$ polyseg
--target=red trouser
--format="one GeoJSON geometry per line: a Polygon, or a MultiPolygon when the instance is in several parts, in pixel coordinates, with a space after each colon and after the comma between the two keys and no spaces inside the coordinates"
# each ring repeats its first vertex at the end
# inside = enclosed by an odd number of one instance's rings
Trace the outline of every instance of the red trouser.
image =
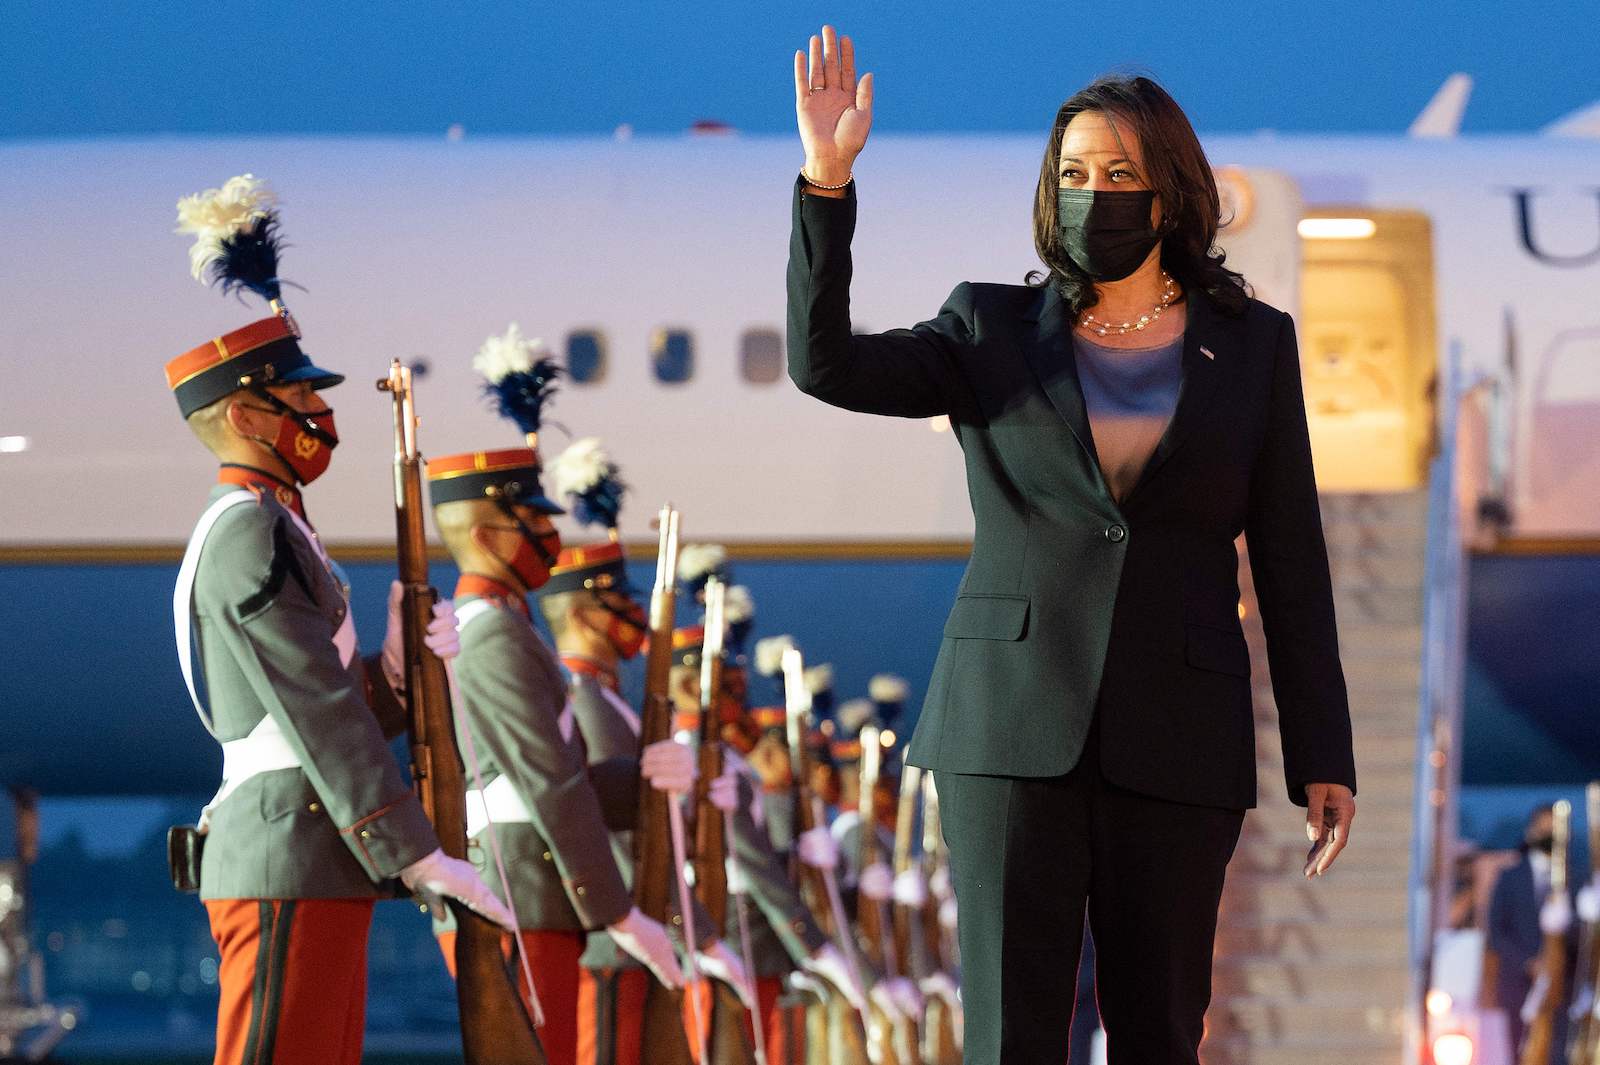
{"type": "Polygon", "coordinates": [[[220,954],[216,1065],[360,1065],[364,1029],[367,965],[366,946],[374,905],[373,899],[309,899],[287,900],[242,899],[204,901],[212,933],[220,954]]]}
{"type": "MultiPolygon", "coordinates": [[[[578,961],[583,948],[584,935],[576,932],[524,930],[519,934],[533,975],[545,1022],[538,1030],[538,1038],[550,1065],[575,1065],[577,1059],[578,961]]],[[[456,932],[440,933],[437,938],[448,969],[453,979],[456,970],[455,949],[456,932]]],[[[519,963],[513,970],[526,1007],[533,1014],[519,963]]],[[[507,933],[501,937],[504,953],[511,958],[512,937],[507,933]]]]}
{"type": "Polygon", "coordinates": [[[779,1000],[783,993],[783,979],[779,977],[760,977],[756,983],[758,1010],[764,1030],[767,1061],[773,1065],[801,1059],[804,1053],[805,1016],[804,1006],[780,1007],[779,1000]]]}
{"type": "Polygon", "coordinates": [[[579,981],[579,1029],[577,1058],[580,1065],[641,1065],[641,1028],[637,1018],[641,1016],[650,979],[646,969],[581,970],[579,981]]]}

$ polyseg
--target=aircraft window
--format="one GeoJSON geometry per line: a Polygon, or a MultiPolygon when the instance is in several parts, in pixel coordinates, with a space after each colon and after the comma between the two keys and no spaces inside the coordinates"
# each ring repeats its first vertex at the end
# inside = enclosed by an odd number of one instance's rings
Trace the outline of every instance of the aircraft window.
{"type": "Polygon", "coordinates": [[[693,340],[691,334],[683,329],[664,328],[654,331],[651,342],[651,359],[656,379],[663,384],[679,384],[687,382],[692,375],[694,368],[693,340]]]}
{"type": "Polygon", "coordinates": [[[575,384],[597,384],[604,380],[607,368],[607,354],[604,336],[599,330],[576,330],[567,336],[566,361],[568,375],[575,384]]]}
{"type": "Polygon", "coordinates": [[[754,384],[773,384],[781,379],[783,372],[783,345],[781,336],[775,329],[754,328],[746,331],[741,338],[740,361],[742,376],[746,382],[754,384]]]}

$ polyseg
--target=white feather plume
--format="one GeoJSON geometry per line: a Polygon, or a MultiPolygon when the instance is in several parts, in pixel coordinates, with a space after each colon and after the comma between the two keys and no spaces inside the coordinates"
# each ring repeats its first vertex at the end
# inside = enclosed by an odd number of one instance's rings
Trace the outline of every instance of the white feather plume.
{"type": "Polygon", "coordinates": [[[181,198],[177,204],[177,233],[195,235],[195,243],[190,250],[192,277],[204,282],[207,266],[221,256],[222,241],[243,231],[268,214],[276,204],[276,196],[267,185],[249,173],[231,178],[219,188],[212,188],[181,198]]]}
{"type": "Polygon", "coordinates": [[[782,672],[782,663],[784,652],[795,646],[793,637],[788,635],[780,635],[761,639],[756,643],[755,654],[757,672],[765,676],[776,676],[782,672]]]}
{"type": "Polygon", "coordinates": [[[884,673],[876,675],[869,681],[869,695],[874,702],[892,704],[904,702],[909,694],[909,685],[907,681],[896,675],[884,673]]]}
{"type": "Polygon", "coordinates": [[[550,349],[542,339],[525,337],[518,323],[511,323],[505,333],[488,337],[472,360],[473,369],[491,383],[499,382],[511,373],[531,370],[535,362],[550,355],[550,349]]]}
{"type": "Polygon", "coordinates": [[[862,727],[872,721],[876,713],[876,706],[870,699],[858,698],[844,702],[834,713],[842,731],[849,735],[857,734],[862,727]]]}
{"type": "Polygon", "coordinates": [[[748,621],[754,616],[755,606],[754,599],[748,588],[742,585],[736,585],[726,589],[724,601],[724,618],[728,625],[740,624],[748,621]]]}
{"type": "Polygon", "coordinates": [[[728,553],[724,546],[716,544],[686,544],[680,550],[678,566],[678,576],[681,581],[692,582],[722,569],[726,564],[728,553]]]}
{"type": "Polygon", "coordinates": [[[806,689],[810,694],[815,695],[831,690],[834,684],[834,671],[832,665],[824,663],[808,668],[804,672],[804,681],[806,689]]]}
{"type": "Polygon", "coordinates": [[[587,437],[575,441],[545,466],[558,499],[578,494],[590,489],[602,480],[612,466],[611,460],[598,437],[587,437]]]}

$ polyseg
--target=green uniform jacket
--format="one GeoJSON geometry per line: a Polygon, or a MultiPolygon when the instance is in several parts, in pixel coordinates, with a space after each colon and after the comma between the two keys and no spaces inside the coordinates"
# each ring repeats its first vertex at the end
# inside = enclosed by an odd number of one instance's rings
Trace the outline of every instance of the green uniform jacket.
{"type": "MultiPolygon", "coordinates": [[[[827,941],[788,875],[787,861],[778,854],[766,829],[762,807],[757,801],[761,782],[749,765],[741,759],[734,763],[738,774],[739,804],[734,813],[730,850],[747,885],[747,912],[756,977],[783,976],[827,941]]],[[[737,904],[729,905],[726,938],[737,944],[739,931],[737,904]]],[[[727,758],[738,758],[730,751],[727,758]]]]}
{"type": "MultiPolygon", "coordinates": [[[[349,608],[342,581],[297,526],[292,515],[268,494],[226,510],[208,535],[198,561],[193,594],[195,636],[215,737],[221,742],[241,740],[270,715],[302,765],[253,775],[213,809],[203,860],[200,895],[206,899],[267,898],[358,898],[385,895],[379,884],[439,847],[437,837],[392,756],[367,691],[373,690],[393,704],[386,682],[369,683],[367,664],[355,655],[346,664],[332,641],[349,608]]],[[[212,492],[212,501],[239,488],[222,484],[212,492]]]]}
{"type": "MultiPolygon", "coordinates": [[[[557,658],[523,614],[497,603],[462,625],[456,671],[464,711],[473,731],[484,786],[508,774],[532,818],[529,822],[495,824],[519,925],[526,930],[575,931],[599,928],[623,918],[633,906],[628,887],[610,851],[602,800],[588,774],[581,738],[569,722],[563,735],[566,684],[557,658]]],[[[469,857],[499,896],[505,897],[487,840],[480,835],[469,848],[469,857]]],[[[458,611],[477,597],[462,597],[456,603],[458,611]]]]}
{"type": "MultiPolygon", "coordinates": [[[[571,683],[569,707],[583,739],[592,772],[604,772],[607,777],[616,776],[621,768],[631,762],[636,782],[639,740],[637,715],[617,695],[610,694],[593,675],[574,672],[571,683]]],[[[636,968],[641,964],[616,946],[609,933],[599,930],[590,935],[580,962],[585,968],[598,969],[636,968]]],[[[609,846],[631,890],[634,848],[632,827],[637,821],[637,801],[626,824],[613,820],[609,846]]],[[[709,914],[696,903],[694,916],[696,935],[703,940],[712,925],[709,914]]],[[[682,924],[675,898],[669,904],[673,913],[669,930],[681,945],[682,924]]]]}

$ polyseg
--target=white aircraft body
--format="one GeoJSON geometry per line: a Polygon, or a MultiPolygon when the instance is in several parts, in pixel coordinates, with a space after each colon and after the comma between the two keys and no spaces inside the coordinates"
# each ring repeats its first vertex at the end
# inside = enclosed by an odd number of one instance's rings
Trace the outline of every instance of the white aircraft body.
{"type": "MultiPolygon", "coordinates": [[[[181,543],[202,507],[213,464],[182,425],[161,373],[165,360],[267,313],[207,291],[188,276],[187,239],[172,233],[176,198],[249,171],[280,193],[289,303],[313,358],[350,379],[330,393],[342,441],[331,471],[307,496],[312,517],[330,541],[378,543],[391,537],[389,400],[372,386],[394,356],[429,366],[417,389],[426,453],[518,445],[517,431],[488,410],[469,361],[484,338],[513,322],[600,371],[564,385],[543,443],[547,459],[571,437],[603,436],[633,491],[623,532],[642,539],[655,507],[669,498],[685,511],[688,536],[765,543],[964,541],[972,526],[956,444],[943,422],[875,418],[834,410],[799,393],[780,370],[792,185],[801,154],[792,137],[691,136],[659,139],[169,139],[27,142],[0,145],[0,500],[0,547],[181,543]]],[[[1223,241],[1264,299],[1297,314],[1319,472],[1325,487],[1381,489],[1418,485],[1434,421],[1431,391],[1454,346],[1468,375],[1500,373],[1515,350],[1513,512],[1521,535],[1594,534],[1600,516],[1600,141],[1550,137],[1424,139],[1261,136],[1206,138],[1236,218],[1223,241]]],[[[1019,282],[1034,267],[1030,211],[1044,137],[876,135],[859,162],[853,317],[859,330],[880,330],[928,319],[960,280],[1019,282]]]]}

